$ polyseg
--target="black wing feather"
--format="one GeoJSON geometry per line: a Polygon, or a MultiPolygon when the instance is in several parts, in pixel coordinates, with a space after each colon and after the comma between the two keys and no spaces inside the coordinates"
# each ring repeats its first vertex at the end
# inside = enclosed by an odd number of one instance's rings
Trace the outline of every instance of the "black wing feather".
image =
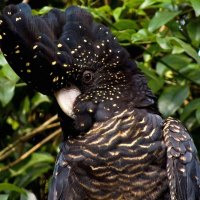
{"type": "Polygon", "coordinates": [[[45,94],[51,94],[55,86],[52,80],[56,77],[61,76],[60,74],[63,74],[63,69],[60,67],[52,66],[52,63],[56,60],[58,64],[60,60],[66,63],[71,63],[71,58],[68,50],[67,52],[65,47],[65,56],[58,56],[57,53],[59,51],[57,45],[59,42],[58,40],[62,32],[62,28],[66,21],[65,14],[57,9],[53,9],[47,14],[43,16],[32,16],[30,7],[26,4],[19,4],[17,5],[12,5],[5,7],[0,17],[0,46],[2,51],[8,62],[11,66],[22,79],[27,83],[39,91],[45,94]]]}
{"type": "Polygon", "coordinates": [[[164,141],[167,148],[167,171],[169,182],[171,198],[173,200],[200,200],[200,165],[199,160],[197,155],[197,151],[193,142],[193,141],[185,127],[182,125],[180,121],[170,118],[165,121],[163,132],[164,130],[164,141]]]}
{"type": "Polygon", "coordinates": [[[49,191],[48,198],[50,200],[54,200],[63,199],[61,198],[63,194],[63,193],[68,192],[69,188],[69,180],[70,168],[66,165],[68,164],[61,164],[65,161],[63,161],[62,153],[61,152],[58,156],[58,158],[54,169],[54,173],[53,175],[51,187],[49,191]]]}

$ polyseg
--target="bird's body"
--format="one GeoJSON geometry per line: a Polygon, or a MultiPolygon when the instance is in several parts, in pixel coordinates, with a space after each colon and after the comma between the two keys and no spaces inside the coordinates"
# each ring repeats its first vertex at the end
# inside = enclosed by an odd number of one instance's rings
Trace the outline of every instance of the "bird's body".
{"type": "Polygon", "coordinates": [[[96,123],[92,129],[83,136],[78,137],[75,139],[70,139],[62,143],[61,153],[57,162],[54,174],[55,183],[58,181],[59,192],[54,186],[51,191],[59,196],[68,197],[67,199],[98,199],[117,200],[128,199],[132,200],[145,199],[169,199],[169,192],[166,168],[166,150],[162,142],[162,127],[163,125],[161,117],[156,114],[149,113],[144,109],[135,109],[131,111],[125,110],[108,121],[96,123]],[[66,177],[63,183],[59,181],[62,177],[66,177]]]}
{"type": "Polygon", "coordinates": [[[200,167],[195,146],[187,131],[179,121],[171,118],[164,120],[159,114],[156,103],[156,99],[147,85],[146,80],[134,62],[130,60],[129,55],[125,49],[121,47],[106,27],[94,22],[90,14],[77,7],[70,7],[64,12],[54,9],[44,16],[32,16],[28,5],[21,4],[6,7],[3,11],[0,20],[0,45],[5,57],[11,66],[28,84],[44,94],[55,96],[58,103],[58,110],[63,130],[63,140],[54,171],[52,185],[49,192],[49,200],[94,200],[99,199],[118,200],[159,200],[200,200],[200,167]]]}

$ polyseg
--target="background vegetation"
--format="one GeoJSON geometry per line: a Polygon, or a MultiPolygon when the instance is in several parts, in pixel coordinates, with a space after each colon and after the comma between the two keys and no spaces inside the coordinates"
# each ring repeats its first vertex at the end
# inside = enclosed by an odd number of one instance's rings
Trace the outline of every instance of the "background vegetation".
{"type": "MultiPolygon", "coordinates": [[[[180,119],[187,127],[192,134],[195,142],[200,153],[200,48],[200,0],[107,0],[101,1],[81,0],[77,1],[59,0],[52,0],[46,1],[32,0],[29,4],[33,6],[35,14],[43,14],[55,6],[63,9],[72,4],[80,5],[92,13],[95,19],[109,27],[122,45],[127,48],[131,55],[132,59],[136,60],[140,68],[146,76],[150,87],[158,97],[158,106],[163,116],[166,117],[170,115],[180,119]]],[[[55,109],[50,98],[33,91],[15,74],[6,62],[2,55],[0,55],[0,200],[15,199],[27,200],[36,198],[40,200],[46,200],[48,187],[59,145],[61,132],[55,109]]],[[[6,4],[13,3],[17,3],[20,1],[8,0],[6,1],[1,1],[1,10],[6,4]]]]}

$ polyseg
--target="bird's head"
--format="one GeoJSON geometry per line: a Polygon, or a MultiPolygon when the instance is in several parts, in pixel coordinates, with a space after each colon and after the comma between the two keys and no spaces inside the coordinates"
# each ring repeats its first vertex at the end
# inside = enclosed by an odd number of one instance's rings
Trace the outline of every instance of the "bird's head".
{"type": "Polygon", "coordinates": [[[29,7],[23,3],[16,6],[12,5],[5,8],[2,13],[0,20],[0,45],[5,57],[10,65],[25,82],[44,94],[55,96],[60,107],[65,114],[73,118],[76,129],[84,132],[90,128],[94,122],[106,120],[125,109],[136,107],[151,107],[155,106],[154,96],[148,88],[145,79],[136,66],[134,62],[129,60],[129,55],[126,50],[119,45],[116,39],[104,25],[94,22],[91,15],[81,8],[72,6],[64,12],[54,9],[47,14],[40,16],[32,16],[29,7]]]}

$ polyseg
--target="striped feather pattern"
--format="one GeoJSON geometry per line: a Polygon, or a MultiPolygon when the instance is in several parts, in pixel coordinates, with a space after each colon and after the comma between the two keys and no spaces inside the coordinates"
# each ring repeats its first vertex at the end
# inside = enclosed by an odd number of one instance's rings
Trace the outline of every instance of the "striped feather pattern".
{"type": "MultiPolygon", "coordinates": [[[[94,124],[93,128],[83,136],[79,136],[75,139],[70,139],[62,144],[61,151],[57,164],[57,169],[54,174],[55,181],[60,178],[60,174],[65,170],[70,168],[69,181],[67,194],[67,198],[64,194],[62,200],[69,199],[99,199],[106,200],[127,199],[131,200],[146,199],[164,199],[168,186],[164,159],[165,153],[165,149],[162,144],[161,139],[162,120],[159,115],[148,113],[144,110],[135,110],[131,111],[125,110],[108,121],[94,124]]],[[[64,193],[57,190],[58,195],[64,193]]],[[[58,186],[59,189],[64,187],[58,186]]]]}

